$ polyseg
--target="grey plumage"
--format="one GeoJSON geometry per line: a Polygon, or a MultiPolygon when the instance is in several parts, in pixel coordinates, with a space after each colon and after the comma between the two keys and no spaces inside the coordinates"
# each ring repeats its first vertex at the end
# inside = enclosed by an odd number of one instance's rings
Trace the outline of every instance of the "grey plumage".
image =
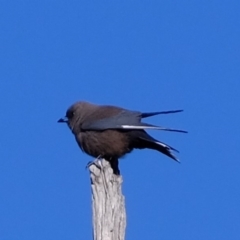
{"type": "Polygon", "coordinates": [[[177,161],[179,160],[173,155],[172,151],[177,151],[176,149],[166,144],[151,137],[145,130],[148,129],[152,129],[168,131],[182,132],[186,133],[186,131],[175,129],[165,128],[141,122],[141,119],[160,114],[164,114],[181,112],[182,110],[165,111],[159,112],[143,113],[136,111],[132,111],[114,106],[102,106],[93,104],[86,102],[78,102],[74,104],[67,110],[65,118],[58,119],[58,122],[66,122],[74,135],[79,146],[86,153],[96,158],[100,157],[110,161],[114,169],[115,173],[119,173],[118,166],[117,168],[118,159],[135,149],[142,149],[147,148],[156,150],[164,154],[177,161]]]}

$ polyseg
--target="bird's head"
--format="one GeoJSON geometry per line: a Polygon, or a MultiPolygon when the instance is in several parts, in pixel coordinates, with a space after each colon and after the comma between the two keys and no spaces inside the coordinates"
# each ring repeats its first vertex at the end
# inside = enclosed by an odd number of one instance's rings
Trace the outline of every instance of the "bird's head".
{"type": "Polygon", "coordinates": [[[82,102],[78,102],[74,104],[67,109],[66,114],[64,118],[61,118],[57,121],[60,123],[67,123],[67,124],[73,133],[77,133],[80,131],[81,127],[82,118],[83,114],[83,108],[85,104],[82,102]]]}

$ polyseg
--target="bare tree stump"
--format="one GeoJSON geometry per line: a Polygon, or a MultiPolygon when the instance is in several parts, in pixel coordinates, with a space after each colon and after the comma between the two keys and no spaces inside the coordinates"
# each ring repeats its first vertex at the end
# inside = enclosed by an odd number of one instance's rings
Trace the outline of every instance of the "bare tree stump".
{"type": "Polygon", "coordinates": [[[108,161],[103,159],[101,162],[102,168],[101,170],[96,166],[94,164],[89,167],[91,183],[92,195],[93,226],[93,240],[124,240],[125,238],[126,219],[125,200],[122,194],[121,185],[123,181],[121,175],[115,175],[108,161]]]}

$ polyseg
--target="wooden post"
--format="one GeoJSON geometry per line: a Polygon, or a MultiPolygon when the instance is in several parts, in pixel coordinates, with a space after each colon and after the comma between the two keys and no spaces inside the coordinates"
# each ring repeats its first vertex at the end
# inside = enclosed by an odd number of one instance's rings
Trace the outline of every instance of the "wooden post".
{"type": "Polygon", "coordinates": [[[101,171],[96,165],[93,164],[89,167],[91,183],[92,195],[93,226],[93,240],[124,240],[125,238],[126,219],[125,200],[122,194],[122,190],[121,186],[123,181],[121,175],[115,175],[108,161],[103,159],[101,162],[102,167],[101,171]]]}

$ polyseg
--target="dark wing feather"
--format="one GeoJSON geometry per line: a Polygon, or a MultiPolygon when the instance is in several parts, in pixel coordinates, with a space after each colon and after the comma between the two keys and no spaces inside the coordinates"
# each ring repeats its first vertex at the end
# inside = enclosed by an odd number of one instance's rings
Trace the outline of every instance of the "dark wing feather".
{"type": "Polygon", "coordinates": [[[161,114],[168,114],[181,112],[184,110],[171,110],[169,111],[165,111],[155,112],[143,113],[141,114],[141,118],[145,118],[161,114]]]}

